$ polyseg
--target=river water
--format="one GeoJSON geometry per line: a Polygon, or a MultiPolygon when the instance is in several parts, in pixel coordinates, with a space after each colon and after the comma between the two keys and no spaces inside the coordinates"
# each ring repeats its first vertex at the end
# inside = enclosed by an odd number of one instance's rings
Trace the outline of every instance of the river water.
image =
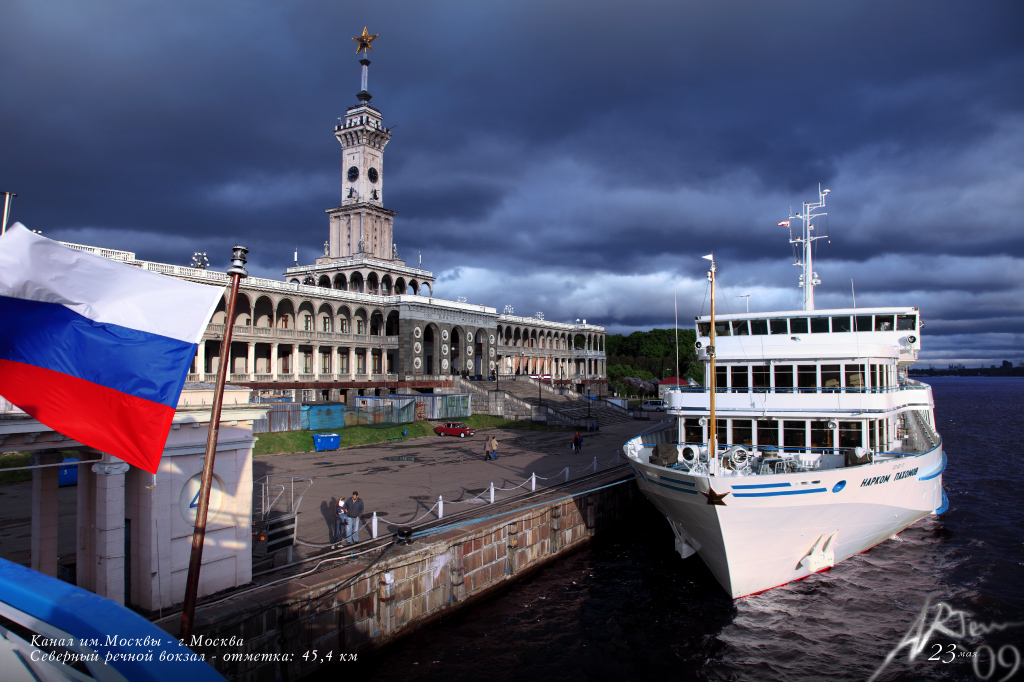
{"type": "Polygon", "coordinates": [[[673,533],[645,500],[617,531],[606,533],[587,548],[548,567],[496,597],[416,633],[374,656],[361,655],[359,662],[336,666],[325,679],[494,682],[506,680],[766,680],[1024,680],[1024,446],[1024,378],[932,378],[938,427],[949,459],[943,482],[951,505],[944,515],[926,517],[897,537],[824,573],[756,596],[733,600],[726,596],[697,556],[682,561],[673,550],[673,533]]]}

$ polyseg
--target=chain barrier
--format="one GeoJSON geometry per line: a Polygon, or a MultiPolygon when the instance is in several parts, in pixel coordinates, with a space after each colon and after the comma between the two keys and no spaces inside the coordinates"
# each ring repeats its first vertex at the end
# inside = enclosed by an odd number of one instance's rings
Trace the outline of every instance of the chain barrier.
{"type": "MultiPolygon", "coordinates": [[[[606,463],[599,462],[596,455],[590,464],[581,469],[572,469],[565,467],[552,476],[541,476],[533,473],[519,485],[508,488],[497,487],[492,484],[484,490],[489,491],[490,500],[478,496],[462,500],[445,500],[439,494],[437,503],[418,517],[403,525],[413,525],[436,511],[437,520],[443,519],[444,514],[443,509],[445,504],[495,504],[494,493],[498,491],[511,491],[519,489],[531,484],[531,491],[537,490],[536,481],[552,480],[558,478],[563,478],[565,482],[569,482],[569,473],[583,473],[591,470],[596,474],[599,466],[616,466],[622,458],[616,451],[616,455],[606,463]]],[[[320,543],[301,540],[296,537],[294,543],[313,548],[327,548],[333,546],[337,543],[330,542],[320,543]]],[[[373,537],[377,537],[374,532],[373,537]]]]}

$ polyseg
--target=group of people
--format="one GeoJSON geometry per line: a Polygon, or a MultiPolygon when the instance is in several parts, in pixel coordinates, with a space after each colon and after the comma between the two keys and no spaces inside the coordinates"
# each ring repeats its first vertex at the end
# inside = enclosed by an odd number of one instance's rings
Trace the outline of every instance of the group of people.
{"type": "Polygon", "coordinates": [[[496,438],[492,436],[485,439],[485,460],[495,460],[499,457],[497,455],[498,447],[498,442],[496,438]]]}
{"type": "Polygon", "coordinates": [[[583,440],[579,432],[576,432],[572,442],[572,449],[574,453],[579,453],[582,449],[583,440]]]}
{"type": "Polygon", "coordinates": [[[335,511],[335,522],[334,533],[330,543],[337,545],[343,542],[347,545],[359,543],[359,528],[360,518],[364,511],[364,503],[357,491],[353,491],[351,497],[338,499],[335,511]]]}

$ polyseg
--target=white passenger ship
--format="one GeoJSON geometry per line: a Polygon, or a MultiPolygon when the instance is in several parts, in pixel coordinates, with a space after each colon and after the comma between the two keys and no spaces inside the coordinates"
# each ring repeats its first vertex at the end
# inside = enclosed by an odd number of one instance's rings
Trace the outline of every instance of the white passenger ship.
{"type": "Polygon", "coordinates": [[[902,307],[814,310],[813,289],[818,282],[811,262],[814,225],[829,190],[819,191],[819,203],[805,203],[800,215],[789,216],[803,223],[799,236],[789,239],[801,249],[796,265],[803,265],[804,311],[714,316],[714,261],[711,257],[711,316],[697,318],[698,356],[705,364],[706,387],[666,393],[666,403],[675,423],[632,439],[623,446],[641,490],[670,522],[681,557],[699,554],[724,589],[736,599],[804,578],[877,545],[927,515],[944,511],[948,504],[941,483],[946,460],[934,420],[931,387],[907,378],[905,369],[918,360],[921,325],[918,308],[902,307]]]}

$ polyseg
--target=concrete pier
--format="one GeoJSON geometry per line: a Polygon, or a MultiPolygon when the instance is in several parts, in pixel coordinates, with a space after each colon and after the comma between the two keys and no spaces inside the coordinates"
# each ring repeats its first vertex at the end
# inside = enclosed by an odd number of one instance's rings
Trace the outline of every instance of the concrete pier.
{"type": "MultiPolygon", "coordinates": [[[[306,496],[311,516],[299,522],[299,538],[327,540],[328,526],[318,507],[335,491],[359,490],[369,516],[375,509],[381,519],[381,539],[370,543],[364,528],[362,545],[335,551],[300,546],[295,558],[309,557],[309,561],[255,577],[258,583],[197,608],[193,646],[230,680],[253,681],[301,678],[345,655],[372,650],[495,592],[543,566],[586,545],[598,532],[622,520],[640,499],[628,467],[613,460],[623,440],[641,430],[640,424],[626,423],[587,437],[583,453],[571,453],[572,432],[514,431],[486,432],[467,439],[421,439],[404,444],[371,446],[344,451],[258,458],[255,471],[289,471],[292,475],[327,466],[323,462],[363,462],[341,476],[319,476],[306,496]],[[438,489],[446,499],[473,498],[476,520],[462,519],[445,528],[458,504],[446,505],[440,528],[415,535],[411,544],[393,543],[390,533],[397,524],[383,520],[423,515],[423,507],[436,501],[438,489]],[[526,496],[511,509],[489,504],[489,490],[479,490],[493,478],[509,483],[528,480],[532,470],[541,475],[558,474],[568,465],[575,480],[566,485],[561,474],[545,482],[559,487],[527,495],[529,484],[514,494],[526,496]],[[483,462],[483,435],[498,433],[499,462],[483,462]],[[421,461],[388,461],[413,449],[421,461]],[[587,470],[595,457],[602,463],[596,476],[587,470]]],[[[157,623],[176,635],[177,619],[172,614],[157,623]]]]}

